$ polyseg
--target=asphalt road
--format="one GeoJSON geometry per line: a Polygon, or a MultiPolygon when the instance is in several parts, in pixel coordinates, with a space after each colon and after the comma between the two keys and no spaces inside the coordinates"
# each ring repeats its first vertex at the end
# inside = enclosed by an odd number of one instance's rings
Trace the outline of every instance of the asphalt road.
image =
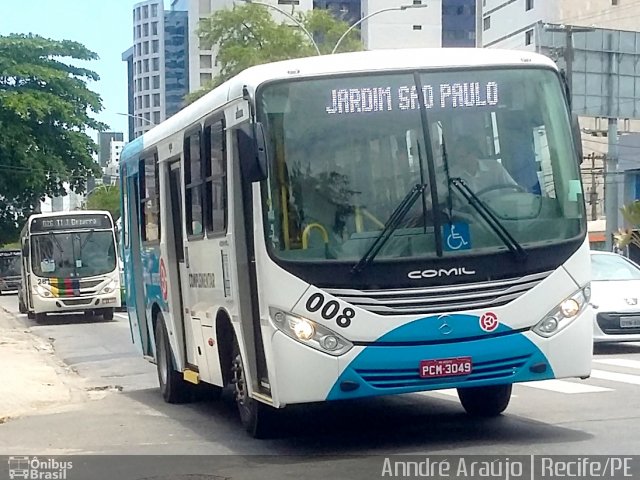
{"type": "Polygon", "coordinates": [[[0,425],[0,453],[49,455],[60,454],[141,454],[216,455],[216,476],[231,478],[310,478],[360,478],[379,459],[381,455],[534,454],[618,455],[640,453],[640,344],[622,344],[596,348],[592,378],[585,380],[556,380],[515,386],[511,404],[503,416],[491,420],[474,420],[466,415],[453,392],[446,391],[386,397],[363,401],[318,405],[306,405],[288,409],[279,416],[279,429],[273,439],[255,441],[243,432],[230,398],[180,405],[165,404],[159,394],[154,366],[139,357],[133,348],[125,314],[116,314],[115,320],[107,322],[81,316],[52,317],[40,325],[18,314],[16,296],[1,296],[0,306],[9,311],[34,334],[52,342],[57,356],[76,371],[88,387],[104,394],[58,412],[17,418],[0,425]]]}

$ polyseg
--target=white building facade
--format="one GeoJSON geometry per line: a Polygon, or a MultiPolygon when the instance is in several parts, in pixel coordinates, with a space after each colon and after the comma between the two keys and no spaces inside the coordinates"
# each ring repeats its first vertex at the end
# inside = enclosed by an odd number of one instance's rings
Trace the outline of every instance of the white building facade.
{"type": "Polygon", "coordinates": [[[536,25],[540,22],[560,24],[636,31],[640,29],[640,2],[634,1],[608,0],[477,0],[478,24],[476,38],[478,46],[497,48],[510,48],[534,50],[539,33],[536,25]]]}

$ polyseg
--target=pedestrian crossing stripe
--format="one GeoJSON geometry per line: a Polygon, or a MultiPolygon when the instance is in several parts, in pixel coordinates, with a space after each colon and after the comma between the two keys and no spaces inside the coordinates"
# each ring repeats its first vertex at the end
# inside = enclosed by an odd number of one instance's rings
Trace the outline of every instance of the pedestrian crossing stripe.
{"type": "Polygon", "coordinates": [[[628,359],[609,358],[607,359],[594,359],[594,363],[603,364],[605,365],[616,366],[625,368],[640,369],[640,361],[628,359]]]}
{"type": "Polygon", "coordinates": [[[578,383],[562,380],[553,379],[551,380],[547,380],[528,382],[518,383],[517,385],[561,393],[568,394],[599,393],[613,390],[614,389],[578,383]]]}
{"type": "Polygon", "coordinates": [[[591,373],[592,378],[607,380],[624,383],[636,385],[640,385],[640,376],[623,373],[612,372],[601,370],[592,370],[591,373]]]}

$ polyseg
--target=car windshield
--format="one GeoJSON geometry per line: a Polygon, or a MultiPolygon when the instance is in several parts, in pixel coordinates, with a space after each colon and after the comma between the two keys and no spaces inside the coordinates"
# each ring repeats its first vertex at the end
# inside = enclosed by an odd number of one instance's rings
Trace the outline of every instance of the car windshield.
{"type": "Polygon", "coordinates": [[[83,232],[73,232],[40,234],[32,236],[32,266],[34,274],[38,276],[52,278],[82,278],[105,274],[116,270],[116,253],[113,231],[85,231],[83,232]]]}
{"type": "Polygon", "coordinates": [[[584,211],[580,178],[561,84],[555,72],[539,69],[473,69],[447,72],[395,73],[271,83],[258,91],[258,115],[266,127],[270,152],[270,175],[263,193],[267,242],[271,252],[282,259],[298,261],[360,260],[379,236],[392,213],[415,185],[424,185],[423,193],[402,217],[375,259],[400,259],[501,252],[510,248],[452,184],[462,181],[495,216],[516,243],[526,248],[574,239],[581,234],[584,211]],[[421,112],[420,99],[424,94],[426,108],[421,112]]]}
{"type": "Polygon", "coordinates": [[[640,268],[623,257],[618,255],[611,255],[591,254],[592,278],[595,281],[632,280],[640,280],[640,268]]]}

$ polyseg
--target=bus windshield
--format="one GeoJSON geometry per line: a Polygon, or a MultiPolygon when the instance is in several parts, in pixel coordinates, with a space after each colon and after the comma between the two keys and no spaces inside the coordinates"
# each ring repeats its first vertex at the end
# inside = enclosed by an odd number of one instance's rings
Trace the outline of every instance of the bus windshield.
{"type": "Polygon", "coordinates": [[[21,276],[20,259],[20,252],[13,252],[9,253],[5,252],[0,252],[0,278],[4,277],[21,276]]]}
{"type": "Polygon", "coordinates": [[[116,254],[113,231],[83,231],[81,232],[52,232],[44,234],[32,234],[32,267],[34,275],[50,278],[83,278],[106,274],[116,269],[116,254]]]}
{"type": "Polygon", "coordinates": [[[303,261],[340,260],[358,262],[369,250],[409,191],[419,186],[422,194],[396,222],[375,258],[382,260],[497,253],[512,248],[482,214],[486,209],[517,246],[525,250],[583,236],[584,207],[578,163],[562,86],[556,71],[539,68],[505,68],[396,73],[297,80],[267,84],[258,90],[258,119],[266,125],[270,152],[269,178],[263,190],[267,243],[273,255],[286,260],[303,261]]]}

